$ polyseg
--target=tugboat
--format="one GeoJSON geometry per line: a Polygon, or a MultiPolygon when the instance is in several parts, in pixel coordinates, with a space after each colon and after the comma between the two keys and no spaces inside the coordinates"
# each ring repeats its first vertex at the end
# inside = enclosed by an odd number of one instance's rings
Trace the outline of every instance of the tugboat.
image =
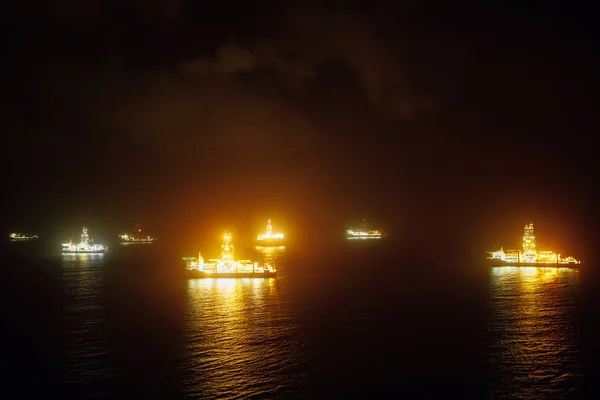
{"type": "Polygon", "coordinates": [[[12,241],[30,241],[35,240],[39,238],[38,235],[21,232],[14,232],[9,235],[9,240],[12,241]]]}
{"type": "Polygon", "coordinates": [[[75,244],[71,241],[68,243],[62,243],[62,253],[106,253],[109,247],[101,244],[93,244],[91,239],[89,237],[87,228],[83,226],[82,230],[81,239],[80,243],[75,244]]]}
{"type": "Polygon", "coordinates": [[[564,258],[552,251],[538,251],[536,248],[536,240],[532,223],[525,225],[521,250],[504,250],[503,247],[497,251],[488,252],[487,263],[492,266],[527,266],[550,267],[573,267],[578,265],[582,262],[570,256],[564,258]]]}
{"type": "Polygon", "coordinates": [[[382,237],[382,233],[378,230],[374,230],[369,228],[367,223],[366,218],[362,218],[362,227],[357,230],[350,228],[347,231],[347,239],[353,240],[356,239],[379,239],[382,237]]]}
{"type": "Polygon", "coordinates": [[[232,238],[230,233],[225,233],[223,237],[221,259],[210,259],[206,262],[200,252],[197,257],[182,257],[186,264],[186,273],[189,278],[265,278],[276,277],[277,273],[276,269],[271,265],[267,263],[261,266],[256,262],[249,260],[234,260],[234,247],[231,241],[232,238]]]}
{"type": "Polygon", "coordinates": [[[266,227],[266,232],[257,236],[256,241],[257,246],[266,247],[275,247],[282,246],[284,241],[284,233],[273,233],[271,219],[268,219],[266,227]]]}
{"type": "Polygon", "coordinates": [[[157,238],[152,237],[142,232],[140,225],[138,224],[133,232],[118,234],[122,244],[137,243],[151,243],[156,242],[157,238]]]}

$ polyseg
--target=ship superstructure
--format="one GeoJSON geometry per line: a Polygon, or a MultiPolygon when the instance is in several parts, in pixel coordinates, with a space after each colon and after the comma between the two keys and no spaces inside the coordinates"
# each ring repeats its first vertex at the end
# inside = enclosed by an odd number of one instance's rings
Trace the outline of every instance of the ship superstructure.
{"type": "Polygon", "coordinates": [[[258,277],[276,277],[276,269],[271,265],[267,263],[261,265],[257,262],[249,260],[235,260],[234,255],[234,246],[232,242],[232,237],[230,233],[225,233],[221,247],[221,259],[210,259],[206,261],[200,252],[197,257],[185,257],[182,259],[186,261],[186,268],[191,277],[197,277],[201,278],[206,277],[227,277],[231,278],[258,277]]]}
{"type": "Polygon", "coordinates": [[[71,241],[68,243],[62,243],[62,253],[104,253],[108,251],[108,246],[100,244],[94,244],[92,239],[89,237],[87,228],[83,226],[81,236],[81,241],[75,244],[71,241]]]}
{"type": "Polygon", "coordinates": [[[362,222],[361,227],[357,230],[350,228],[347,231],[347,239],[379,239],[382,237],[382,233],[378,230],[369,228],[367,222],[366,218],[362,218],[362,222]]]}
{"type": "Polygon", "coordinates": [[[21,232],[14,232],[9,234],[9,240],[14,241],[28,241],[35,240],[39,238],[38,235],[21,232]]]}
{"type": "Polygon", "coordinates": [[[500,266],[503,265],[516,265],[525,266],[530,265],[534,266],[539,265],[577,265],[581,262],[570,256],[564,257],[552,251],[538,251],[536,247],[536,238],[534,232],[534,228],[532,223],[525,225],[521,249],[516,249],[504,250],[503,247],[497,251],[488,252],[489,256],[486,258],[494,265],[500,266]]]}
{"type": "Polygon", "coordinates": [[[156,241],[158,239],[146,234],[142,232],[140,225],[138,224],[133,232],[119,234],[119,236],[121,243],[151,243],[156,241]]]}
{"type": "Polygon", "coordinates": [[[279,246],[283,244],[284,238],[284,233],[273,233],[271,219],[268,219],[266,227],[266,232],[257,236],[256,241],[259,246],[279,246]]]}

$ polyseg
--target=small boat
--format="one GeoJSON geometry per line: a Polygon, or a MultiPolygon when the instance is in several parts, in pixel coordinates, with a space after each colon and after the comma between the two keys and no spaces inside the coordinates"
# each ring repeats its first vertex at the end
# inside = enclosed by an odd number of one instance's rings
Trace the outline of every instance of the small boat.
{"type": "Polygon", "coordinates": [[[14,232],[9,235],[9,240],[12,241],[30,241],[35,240],[39,238],[38,235],[20,232],[14,232]]]}
{"type": "Polygon", "coordinates": [[[120,241],[124,244],[135,243],[141,243],[139,244],[148,243],[153,243],[158,239],[153,237],[142,232],[140,225],[136,225],[136,229],[132,232],[119,234],[120,241]]]}
{"type": "Polygon", "coordinates": [[[362,227],[357,230],[350,228],[347,231],[347,239],[353,240],[356,239],[381,239],[382,233],[378,230],[369,228],[367,223],[366,218],[362,218],[362,227]]]}

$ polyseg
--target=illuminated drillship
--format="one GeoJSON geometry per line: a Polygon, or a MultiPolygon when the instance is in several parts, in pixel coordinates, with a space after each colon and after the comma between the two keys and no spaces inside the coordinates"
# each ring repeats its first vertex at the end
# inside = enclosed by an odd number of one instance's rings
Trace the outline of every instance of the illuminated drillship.
{"type": "Polygon", "coordinates": [[[362,218],[362,228],[355,230],[351,228],[347,230],[347,239],[379,239],[382,237],[382,233],[378,230],[373,230],[368,227],[367,223],[366,218],[362,218]]]}
{"type": "Polygon", "coordinates": [[[14,241],[28,241],[35,240],[39,238],[38,235],[19,232],[14,232],[9,235],[9,240],[14,241]]]}
{"type": "Polygon", "coordinates": [[[122,243],[151,243],[157,240],[157,238],[154,238],[142,232],[140,225],[136,225],[136,229],[130,233],[123,233],[118,235],[122,243]]]}
{"type": "Polygon", "coordinates": [[[272,228],[271,219],[268,219],[266,233],[258,235],[256,240],[258,246],[279,246],[283,245],[284,239],[284,233],[273,233],[272,228]]]}
{"type": "Polygon", "coordinates": [[[81,239],[80,243],[75,244],[71,241],[68,243],[62,243],[62,253],[104,253],[108,251],[108,247],[101,244],[93,244],[91,239],[89,237],[87,228],[83,226],[82,230],[81,239]]]}
{"type": "Polygon", "coordinates": [[[196,278],[241,278],[276,277],[276,269],[271,265],[266,263],[262,266],[250,260],[234,260],[234,247],[231,241],[231,234],[226,233],[223,238],[221,259],[210,259],[205,262],[200,252],[197,257],[182,257],[186,262],[186,266],[189,277],[196,278]]]}
{"type": "Polygon", "coordinates": [[[525,266],[534,266],[577,265],[581,262],[570,256],[564,258],[559,254],[549,251],[538,251],[536,248],[536,237],[535,239],[533,224],[525,225],[522,245],[522,249],[504,250],[502,247],[499,251],[488,252],[489,256],[487,258],[493,266],[506,266],[510,265],[525,266]]]}

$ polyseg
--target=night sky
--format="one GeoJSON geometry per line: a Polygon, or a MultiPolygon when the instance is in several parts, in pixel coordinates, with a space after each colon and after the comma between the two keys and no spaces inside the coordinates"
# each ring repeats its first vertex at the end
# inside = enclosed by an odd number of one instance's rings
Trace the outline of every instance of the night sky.
{"type": "Polygon", "coordinates": [[[49,2],[21,1],[3,7],[1,76],[3,213],[6,229],[50,230],[58,224],[128,227],[138,223],[168,236],[215,219],[215,231],[228,224],[254,223],[271,215],[300,237],[315,227],[333,236],[364,215],[397,238],[416,244],[434,243],[441,250],[445,244],[478,252],[518,238],[526,221],[536,223],[540,240],[584,258],[595,252],[597,121],[599,59],[593,48],[597,39],[591,12],[576,2],[531,2],[529,8],[508,1],[406,1],[391,8],[389,2],[344,3],[226,2],[97,0],[49,2]]]}

